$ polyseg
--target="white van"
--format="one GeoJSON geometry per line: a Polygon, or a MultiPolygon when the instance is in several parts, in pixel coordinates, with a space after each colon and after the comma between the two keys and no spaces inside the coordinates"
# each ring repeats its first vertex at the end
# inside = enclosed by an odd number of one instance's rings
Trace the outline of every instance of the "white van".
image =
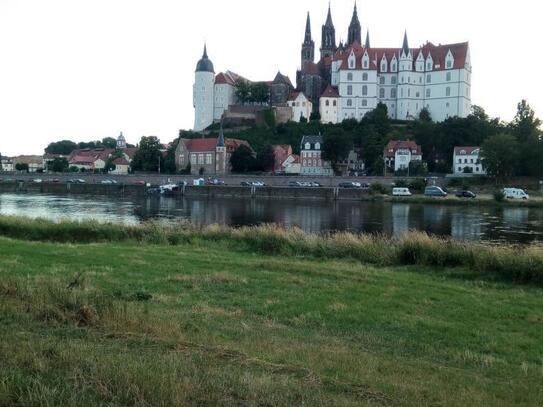
{"type": "Polygon", "coordinates": [[[393,188],[392,194],[394,195],[392,196],[412,196],[412,194],[408,188],[393,188]]]}
{"type": "Polygon", "coordinates": [[[529,195],[523,190],[518,188],[504,188],[503,192],[506,199],[522,199],[527,200],[529,199],[529,195]]]}

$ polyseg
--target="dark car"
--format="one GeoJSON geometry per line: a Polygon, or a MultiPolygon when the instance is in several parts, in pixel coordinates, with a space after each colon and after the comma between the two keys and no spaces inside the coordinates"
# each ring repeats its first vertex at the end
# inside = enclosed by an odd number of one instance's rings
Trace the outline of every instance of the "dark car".
{"type": "Polygon", "coordinates": [[[476,194],[471,191],[467,190],[460,190],[456,192],[456,197],[461,198],[468,198],[472,199],[476,198],[476,194]]]}
{"type": "Polygon", "coordinates": [[[361,188],[361,184],[356,182],[342,182],[338,184],[339,189],[340,188],[349,189],[361,188]]]}
{"type": "Polygon", "coordinates": [[[302,185],[302,183],[298,181],[289,181],[288,184],[289,187],[301,187],[302,185]]]}

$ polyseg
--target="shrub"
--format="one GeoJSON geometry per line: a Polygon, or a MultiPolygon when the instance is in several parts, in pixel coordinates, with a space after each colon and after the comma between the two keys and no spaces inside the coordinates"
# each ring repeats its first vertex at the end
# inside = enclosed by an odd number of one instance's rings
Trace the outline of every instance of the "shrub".
{"type": "Polygon", "coordinates": [[[494,194],[493,192],[493,197],[496,202],[503,202],[505,199],[505,195],[503,191],[498,189],[499,190],[495,190],[494,194]]]}
{"type": "Polygon", "coordinates": [[[412,180],[409,184],[409,188],[417,192],[423,192],[425,189],[427,185],[427,183],[426,179],[420,178],[412,180]]]}
{"type": "Polygon", "coordinates": [[[385,195],[389,192],[387,187],[380,183],[372,183],[370,187],[370,193],[375,195],[382,194],[380,195],[385,195]]]}

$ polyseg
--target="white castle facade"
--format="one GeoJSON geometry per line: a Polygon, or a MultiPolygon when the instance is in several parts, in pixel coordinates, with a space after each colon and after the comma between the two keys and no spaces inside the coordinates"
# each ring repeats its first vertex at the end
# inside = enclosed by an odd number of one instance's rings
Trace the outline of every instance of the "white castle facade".
{"type": "MultiPolygon", "coordinates": [[[[302,106],[297,106],[297,99],[307,99],[307,105],[311,105],[313,113],[319,113],[322,122],[338,123],[351,118],[359,120],[380,103],[387,105],[389,118],[399,120],[415,120],[425,107],[434,121],[443,121],[451,117],[467,117],[471,111],[471,76],[472,72],[470,51],[468,42],[443,45],[435,45],[429,42],[417,48],[409,47],[407,33],[404,34],[402,46],[398,48],[377,48],[370,46],[369,31],[363,45],[361,41],[361,28],[355,4],[352,20],[349,27],[347,43],[336,45],[335,32],[330,7],[325,23],[322,27],[322,40],[319,60],[315,63],[315,44],[312,38],[310,18],[308,14],[302,51],[301,66],[297,73],[296,89],[288,78],[279,74],[274,81],[267,82],[270,86],[270,106],[290,107],[294,111],[302,106]]],[[[194,87],[195,131],[201,131],[220,119],[228,108],[237,103],[235,82],[241,77],[229,71],[215,75],[213,66],[204,48],[204,55],[197,65],[194,87]]],[[[292,120],[299,121],[302,115],[293,113],[292,120]]]]}

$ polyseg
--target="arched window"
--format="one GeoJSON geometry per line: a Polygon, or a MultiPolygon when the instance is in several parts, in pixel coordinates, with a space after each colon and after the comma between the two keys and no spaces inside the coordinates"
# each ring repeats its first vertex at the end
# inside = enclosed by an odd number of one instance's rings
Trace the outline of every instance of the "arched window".
{"type": "Polygon", "coordinates": [[[362,95],[365,96],[368,94],[368,89],[367,85],[363,85],[362,90],[362,95]]]}
{"type": "Polygon", "coordinates": [[[368,79],[368,75],[367,73],[363,73],[362,77],[363,81],[367,81],[368,79]]]}
{"type": "Polygon", "coordinates": [[[325,103],[325,104],[328,108],[329,104],[329,100],[326,100],[325,103]]]}
{"type": "Polygon", "coordinates": [[[448,87],[446,89],[446,95],[447,97],[451,95],[451,89],[452,88],[448,87]]]}
{"type": "Polygon", "coordinates": [[[391,98],[396,98],[396,89],[392,88],[394,89],[391,89],[391,98]]]}
{"type": "Polygon", "coordinates": [[[348,107],[352,107],[352,99],[348,99],[347,101],[347,105],[348,107]]]}
{"type": "Polygon", "coordinates": [[[347,95],[351,96],[353,94],[352,85],[348,85],[347,88],[347,95]]]}
{"type": "Polygon", "coordinates": [[[380,98],[383,99],[385,98],[385,90],[386,89],[382,88],[380,90],[380,98]]]}
{"type": "Polygon", "coordinates": [[[333,102],[333,106],[336,107],[337,105],[337,103],[335,99],[333,102]]]}

